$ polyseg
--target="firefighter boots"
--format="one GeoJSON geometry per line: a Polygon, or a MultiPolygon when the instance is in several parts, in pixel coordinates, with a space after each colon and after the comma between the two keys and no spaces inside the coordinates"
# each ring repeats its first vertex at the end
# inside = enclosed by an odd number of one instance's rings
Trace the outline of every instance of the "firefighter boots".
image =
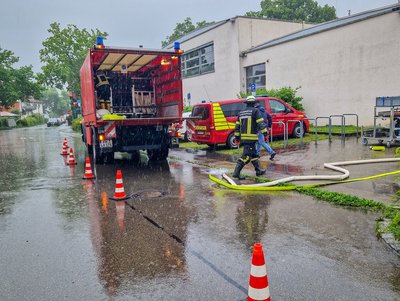
{"type": "Polygon", "coordinates": [[[254,161],[252,161],[252,163],[256,171],[256,176],[260,176],[266,173],[266,170],[265,169],[261,169],[260,166],[259,160],[258,159],[254,161]]]}
{"type": "Polygon", "coordinates": [[[240,175],[240,173],[242,169],[245,165],[243,162],[239,161],[238,161],[236,165],[235,169],[233,173],[233,177],[238,179],[240,180],[244,180],[245,178],[244,176],[240,175]]]}

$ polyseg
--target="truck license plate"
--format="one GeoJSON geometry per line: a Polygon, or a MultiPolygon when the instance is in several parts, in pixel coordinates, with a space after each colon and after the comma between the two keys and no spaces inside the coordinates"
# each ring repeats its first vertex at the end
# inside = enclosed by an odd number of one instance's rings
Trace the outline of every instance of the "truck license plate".
{"type": "Polygon", "coordinates": [[[204,133],[204,131],[197,131],[198,136],[199,135],[203,135],[204,133]]]}
{"type": "Polygon", "coordinates": [[[109,148],[113,147],[113,143],[112,140],[102,140],[104,141],[100,141],[100,148],[109,148]]]}

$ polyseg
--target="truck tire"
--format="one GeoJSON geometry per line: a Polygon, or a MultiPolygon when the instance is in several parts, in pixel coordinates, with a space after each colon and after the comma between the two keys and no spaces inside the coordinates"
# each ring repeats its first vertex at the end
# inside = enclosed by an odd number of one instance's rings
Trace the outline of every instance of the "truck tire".
{"type": "Polygon", "coordinates": [[[84,124],[81,124],[81,129],[82,139],[83,143],[87,144],[86,143],[86,139],[85,128],[84,124]]]}
{"type": "Polygon", "coordinates": [[[166,160],[168,156],[169,150],[170,149],[163,147],[165,148],[157,149],[153,149],[147,150],[147,154],[150,161],[157,161],[166,160]]]}
{"type": "Polygon", "coordinates": [[[114,152],[112,152],[104,154],[104,158],[103,160],[106,164],[110,164],[114,163],[114,152]]]}
{"type": "Polygon", "coordinates": [[[104,162],[104,154],[103,156],[100,152],[100,148],[96,141],[96,130],[94,129],[92,129],[92,150],[93,162],[97,164],[103,164],[104,162]]]}
{"type": "Polygon", "coordinates": [[[87,147],[88,154],[91,155],[93,154],[93,149],[92,145],[87,144],[86,131],[86,129],[83,124],[81,129],[82,131],[82,139],[85,144],[87,147]]]}
{"type": "Polygon", "coordinates": [[[135,165],[140,163],[141,158],[140,155],[140,151],[135,151],[131,153],[131,157],[130,161],[134,164],[135,164],[135,165]]]}

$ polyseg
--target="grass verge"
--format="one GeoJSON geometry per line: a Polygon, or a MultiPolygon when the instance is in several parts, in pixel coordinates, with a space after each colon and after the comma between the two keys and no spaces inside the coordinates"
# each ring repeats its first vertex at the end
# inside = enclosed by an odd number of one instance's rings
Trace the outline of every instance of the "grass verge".
{"type": "MultiPolygon", "coordinates": [[[[326,126],[321,126],[315,127],[314,125],[310,125],[310,129],[309,132],[311,133],[315,133],[316,128],[317,129],[317,133],[320,134],[325,134],[329,133],[329,126],[325,125],[326,126]]],[[[345,134],[356,134],[357,132],[357,127],[353,125],[347,125],[349,126],[345,126],[344,129],[345,134]]],[[[331,128],[331,133],[336,135],[342,133],[342,127],[338,125],[332,125],[331,128]]],[[[361,131],[361,127],[359,127],[358,130],[359,134],[361,131]]]]}

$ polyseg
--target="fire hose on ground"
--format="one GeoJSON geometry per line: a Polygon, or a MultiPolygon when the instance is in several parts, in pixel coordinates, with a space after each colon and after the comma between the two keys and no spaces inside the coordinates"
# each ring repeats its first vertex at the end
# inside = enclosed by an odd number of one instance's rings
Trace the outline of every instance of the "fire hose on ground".
{"type": "Polygon", "coordinates": [[[366,177],[346,180],[350,175],[349,171],[338,166],[355,165],[360,164],[377,163],[400,162],[400,158],[385,158],[383,159],[373,159],[348,161],[328,163],[324,163],[324,167],[336,171],[340,172],[343,174],[335,175],[320,175],[298,176],[292,176],[268,182],[252,184],[237,185],[230,177],[223,173],[223,177],[227,182],[215,177],[210,174],[209,178],[213,181],[228,188],[236,190],[259,191],[276,191],[293,190],[297,188],[297,185],[278,186],[275,185],[296,181],[309,180],[329,180],[335,182],[331,182],[316,184],[309,184],[302,187],[315,187],[350,182],[365,180],[392,175],[400,174],[400,170],[366,177]]]}

